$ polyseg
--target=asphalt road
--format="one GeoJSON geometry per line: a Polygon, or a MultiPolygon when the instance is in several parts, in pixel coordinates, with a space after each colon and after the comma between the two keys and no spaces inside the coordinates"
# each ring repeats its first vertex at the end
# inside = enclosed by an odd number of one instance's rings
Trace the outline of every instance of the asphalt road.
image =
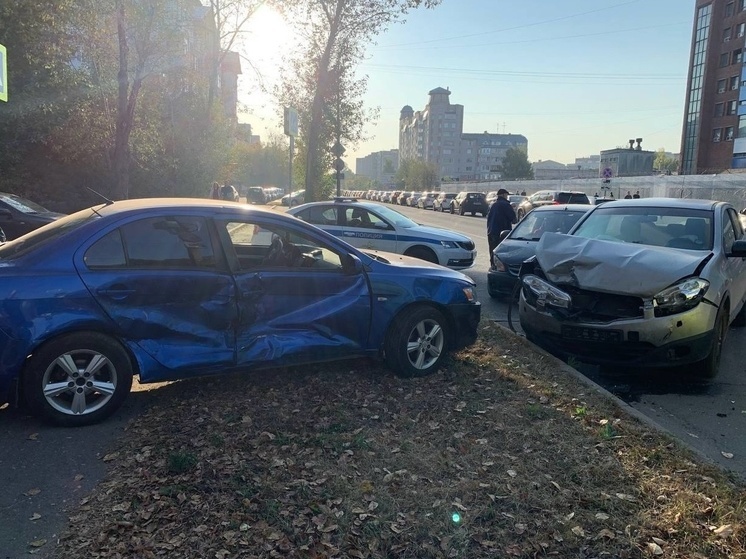
{"type": "MultiPolygon", "coordinates": [[[[137,417],[148,404],[149,391],[141,389],[130,396],[118,413],[102,424],[78,429],[64,429],[49,426],[15,409],[0,408],[0,522],[0,559],[20,559],[29,555],[48,559],[68,517],[67,508],[76,506],[103,476],[106,469],[104,457],[110,452],[131,418],[137,417]]],[[[720,373],[713,383],[702,385],[684,382],[675,375],[648,374],[638,375],[626,374],[611,376],[593,367],[579,366],[582,373],[626,401],[704,456],[746,478],[746,366],[740,358],[739,349],[746,344],[746,329],[731,329],[725,345],[720,373]]],[[[397,208],[420,223],[459,230],[475,240],[479,259],[474,267],[466,271],[477,283],[477,294],[483,305],[483,316],[510,328],[506,301],[490,299],[486,287],[488,263],[485,219],[481,217],[459,216],[407,208],[397,208]]],[[[512,322],[519,334],[518,317],[514,316],[512,322]]]]}

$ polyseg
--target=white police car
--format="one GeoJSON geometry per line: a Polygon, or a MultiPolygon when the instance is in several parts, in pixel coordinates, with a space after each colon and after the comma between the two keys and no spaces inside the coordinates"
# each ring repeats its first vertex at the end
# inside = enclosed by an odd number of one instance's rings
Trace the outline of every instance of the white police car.
{"type": "Polygon", "coordinates": [[[414,257],[454,269],[464,269],[473,266],[477,253],[473,240],[466,236],[457,232],[418,224],[399,212],[380,204],[348,198],[336,198],[331,201],[308,203],[291,208],[286,212],[308,223],[315,225],[358,248],[390,252],[414,257]]]}

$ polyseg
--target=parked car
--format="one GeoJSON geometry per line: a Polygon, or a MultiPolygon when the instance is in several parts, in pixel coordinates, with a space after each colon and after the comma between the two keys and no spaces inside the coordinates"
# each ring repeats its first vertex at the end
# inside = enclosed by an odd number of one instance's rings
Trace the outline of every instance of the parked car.
{"type": "Polygon", "coordinates": [[[408,202],[409,197],[412,195],[412,192],[402,191],[399,195],[396,200],[397,205],[409,205],[408,202]]]}
{"type": "Polygon", "coordinates": [[[15,239],[42,226],[52,222],[65,215],[60,213],[53,212],[34,202],[21,197],[15,194],[0,192],[0,226],[3,230],[7,240],[15,239]]]}
{"type": "Polygon", "coordinates": [[[417,201],[417,207],[424,209],[433,209],[435,197],[438,193],[430,192],[424,192],[417,201]]]}
{"type": "Polygon", "coordinates": [[[493,252],[494,267],[488,271],[488,292],[491,297],[502,297],[511,295],[518,283],[520,269],[523,262],[535,254],[537,244],[545,232],[567,233],[575,224],[591,207],[584,205],[572,204],[570,205],[560,205],[540,206],[531,211],[511,230],[501,234],[502,240],[493,252]]]}
{"type": "Polygon", "coordinates": [[[728,203],[703,200],[651,198],[620,200],[595,206],[578,222],[568,235],[545,233],[537,245],[536,258],[521,271],[520,322],[528,338],[551,351],[578,356],[584,362],[633,367],[680,367],[693,365],[692,370],[704,377],[714,376],[718,369],[722,347],[729,325],[746,326],[746,241],[736,210],[728,203]]]}
{"type": "Polygon", "coordinates": [[[281,199],[281,205],[291,207],[304,203],[305,194],[305,190],[298,190],[288,194],[284,195],[281,199]]]}
{"type": "Polygon", "coordinates": [[[220,199],[222,200],[238,202],[240,198],[239,194],[235,187],[231,185],[226,184],[220,187],[220,199]]]}
{"type": "Polygon", "coordinates": [[[518,207],[521,203],[527,199],[527,196],[523,195],[516,194],[514,195],[510,195],[508,196],[508,200],[513,208],[514,211],[517,211],[518,207]]]}
{"type": "Polygon", "coordinates": [[[450,211],[451,201],[456,197],[456,193],[447,193],[441,192],[434,201],[433,208],[434,211],[450,211]]]}
{"type": "Polygon", "coordinates": [[[531,195],[519,204],[516,210],[517,217],[520,219],[532,209],[539,206],[557,204],[590,204],[590,200],[586,194],[582,192],[550,190],[541,190],[531,195]]]}
{"type": "Polygon", "coordinates": [[[446,350],[474,342],[480,314],[473,280],[458,272],[395,254],[367,254],[300,220],[253,207],[200,199],[150,199],[113,202],[80,211],[1,246],[0,306],[0,402],[4,403],[21,393],[33,411],[61,425],[76,426],[98,422],[116,410],[128,394],[134,374],[144,383],[264,367],[296,364],[357,356],[382,356],[393,370],[404,376],[424,375],[437,369],[446,350]]]}
{"type": "Polygon", "coordinates": [[[247,203],[252,204],[266,204],[267,200],[266,191],[261,187],[255,186],[253,187],[248,187],[247,191],[247,203]]]}
{"type": "Polygon", "coordinates": [[[458,193],[455,198],[451,200],[450,207],[450,213],[457,213],[460,215],[464,215],[468,213],[475,216],[478,212],[485,218],[489,210],[485,194],[481,192],[476,192],[468,191],[458,193]]]}
{"type": "Polygon", "coordinates": [[[458,232],[418,224],[406,216],[388,207],[376,203],[359,201],[352,199],[339,198],[332,201],[311,203],[288,210],[288,213],[316,226],[347,242],[360,249],[385,251],[410,256],[455,269],[464,269],[473,266],[477,252],[473,240],[458,232]]]}

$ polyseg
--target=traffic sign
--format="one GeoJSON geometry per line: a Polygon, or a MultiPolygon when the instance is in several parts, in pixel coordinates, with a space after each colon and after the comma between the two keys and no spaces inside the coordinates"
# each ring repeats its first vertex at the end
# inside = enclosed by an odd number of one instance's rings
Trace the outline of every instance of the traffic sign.
{"type": "Polygon", "coordinates": [[[332,146],[332,151],[333,155],[338,158],[342,156],[345,152],[346,151],[345,149],[339,141],[336,141],[333,147],[332,146]]]}
{"type": "Polygon", "coordinates": [[[6,48],[0,43],[0,101],[8,102],[7,67],[7,52],[6,48]]]}
{"type": "Polygon", "coordinates": [[[602,174],[603,178],[608,179],[612,178],[613,174],[613,170],[611,168],[607,167],[603,170],[602,174]]]}
{"type": "Polygon", "coordinates": [[[339,171],[343,171],[345,167],[345,163],[342,159],[338,157],[334,162],[334,166],[335,170],[339,171]]]}

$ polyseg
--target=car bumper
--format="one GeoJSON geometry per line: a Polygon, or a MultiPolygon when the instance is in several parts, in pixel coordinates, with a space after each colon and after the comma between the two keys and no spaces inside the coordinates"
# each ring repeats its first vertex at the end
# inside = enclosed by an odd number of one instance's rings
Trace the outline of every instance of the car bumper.
{"type": "Polygon", "coordinates": [[[502,272],[492,269],[488,270],[488,293],[492,296],[510,296],[518,283],[518,277],[513,275],[509,272],[502,272]]]}
{"type": "Polygon", "coordinates": [[[444,266],[456,270],[462,270],[472,267],[476,261],[477,253],[476,249],[471,251],[456,249],[452,249],[438,254],[439,263],[444,266]]]}
{"type": "Polygon", "coordinates": [[[452,326],[454,330],[453,345],[452,349],[458,349],[469,346],[475,342],[477,338],[477,331],[481,316],[481,303],[476,302],[465,304],[456,304],[448,306],[448,311],[452,319],[452,326]]]}
{"type": "Polygon", "coordinates": [[[521,293],[519,305],[520,324],[528,338],[553,353],[574,355],[583,361],[601,365],[620,365],[656,368],[672,367],[694,363],[707,358],[712,346],[714,326],[718,308],[704,302],[689,311],[670,316],[620,320],[602,324],[561,320],[554,316],[551,310],[540,310],[529,304],[521,293]]]}

